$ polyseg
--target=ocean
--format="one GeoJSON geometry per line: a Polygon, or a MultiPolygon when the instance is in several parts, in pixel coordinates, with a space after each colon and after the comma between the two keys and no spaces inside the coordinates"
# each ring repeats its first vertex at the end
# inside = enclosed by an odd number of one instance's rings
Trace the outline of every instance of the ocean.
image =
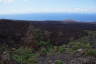
{"type": "Polygon", "coordinates": [[[83,14],[69,13],[33,13],[31,14],[13,14],[7,15],[9,14],[5,15],[0,15],[0,19],[6,19],[19,20],[75,20],[83,22],[85,21],[86,22],[96,22],[96,14],[83,14]]]}

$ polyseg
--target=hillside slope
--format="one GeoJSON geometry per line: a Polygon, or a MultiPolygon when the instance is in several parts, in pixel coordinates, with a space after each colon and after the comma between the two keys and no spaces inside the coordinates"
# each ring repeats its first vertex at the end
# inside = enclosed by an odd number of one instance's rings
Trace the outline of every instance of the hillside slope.
{"type": "Polygon", "coordinates": [[[91,23],[77,22],[73,22],[69,21],[71,22],[57,21],[28,21],[12,20],[6,20],[2,19],[4,20],[0,20],[0,44],[5,43],[7,43],[11,48],[11,46],[15,47],[16,45],[13,44],[20,44],[18,45],[22,44],[21,45],[23,44],[27,46],[27,45],[32,47],[36,44],[34,43],[41,41],[39,40],[44,41],[48,41],[50,40],[52,44],[59,45],[64,44],[62,43],[67,43],[71,40],[74,40],[85,35],[87,35],[87,33],[83,31],[88,30],[96,30],[96,23],[91,23]],[[43,35],[40,35],[41,34],[43,35]]]}

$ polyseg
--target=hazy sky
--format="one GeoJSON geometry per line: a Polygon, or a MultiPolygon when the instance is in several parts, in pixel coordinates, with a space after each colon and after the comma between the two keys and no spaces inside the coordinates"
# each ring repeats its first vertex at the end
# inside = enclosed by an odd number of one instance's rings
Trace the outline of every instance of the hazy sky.
{"type": "Polygon", "coordinates": [[[67,13],[65,12],[70,13],[96,13],[96,0],[0,0],[0,14],[15,14],[30,13],[44,13],[48,12],[52,13],[53,12],[58,13],[62,12],[67,13]]]}

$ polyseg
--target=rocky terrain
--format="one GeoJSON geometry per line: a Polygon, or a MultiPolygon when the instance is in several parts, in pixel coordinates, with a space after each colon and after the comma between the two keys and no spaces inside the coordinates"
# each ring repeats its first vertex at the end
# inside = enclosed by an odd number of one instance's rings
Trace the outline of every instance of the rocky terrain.
{"type": "Polygon", "coordinates": [[[96,25],[95,23],[91,23],[77,22],[71,22],[71,19],[70,22],[58,21],[28,21],[12,20],[0,20],[0,42],[1,44],[6,42],[7,43],[11,46],[15,45],[14,44],[14,43],[19,44],[24,44],[20,42],[25,42],[26,40],[28,44],[28,41],[33,40],[30,42],[34,42],[36,41],[34,33],[33,34],[34,29],[36,30],[37,28],[37,31],[41,31],[42,32],[44,37],[41,39],[45,40],[49,40],[52,41],[53,44],[59,45],[65,43],[66,43],[71,39],[76,39],[84,35],[86,35],[86,33],[82,30],[96,30],[96,25]],[[13,42],[14,41],[13,45],[11,42],[13,42]]]}
{"type": "MultiPolygon", "coordinates": [[[[35,59],[38,60],[38,64],[52,64],[52,63],[55,64],[56,60],[61,60],[64,61],[64,64],[80,64],[80,61],[82,61],[83,63],[81,63],[81,64],[96,64],[96,62],[95,61],[96,59],[95,56],[93,56],[91,57],[91,56],[86,56],[86,55],[84,55],[82,56],[83,53],[81,53],[83,49],[82,49],[82,46],[84,48],[90,49],[91,47],[89,46],[89,43],[88,46],[86,46],[87,44],[84,44],[84,43],[81,44],[76,44],[76,43],[74,45],[73,44],[71,46],[69,46],[70,45],[70,42],[73,42],[73,41],[78,41],[80,42],[83,41],[83,42],[94,42],[94,43],[96,42],[96,40],[95,40],[95,35],[96,33],[94,31],[96,31],[96,23],[95,22],[77,22],[77,21],[65,20],[65,21],[23,21],[23,20],[5,20],[5,19],[2,19],[0,20],[0,45],[1,47],[0,47],[0,58],[2,60],[2,56],[4,56],[3,53],[6,55],[7,54],[8,55],[8,53],[6,53],[7,52],[6,49],[11,50],[17,50],[17,51],[15,51],[15,52],[19,53],[19,52],[17,52],[20,47],[20,50],[23,51],[21,50],[21,47],[24,47],[24,48],[31,48],[31,49],[34,49],[38,51],[33,51],[39,53],[40,55],[38,59],[35,59]],[[59,49],[59,53],[57,52],[56,51],[54,52],[55,53],[54,55],[51,54],[51,55],[46,55],[46,53],[45,54],[46,50],[45,49],[49,49],[51,46],[53,50],[54,51],[55,49],[58,50],[59,47],[61,48],[59,49]],[[73,46],[76,46],[72,48],[72,51],[75,48],[76,48],[75,52],[78,51],[79,48],[81,49],[81,51],[79,51],[79,53],[76,53],[77,55],[74,54],[69,54],[68,50],[69,51],[69,48],[71,50],[71,48],[73,46]],[[60,53],[60,50],[64,49],[65,50],[65,49],[68,49],[67,51],[68,53],[66,54],[66,52],[63,53],[60,53]],[[84,60],[86,60],[86,62],[84,61],[85,63],[82,61],[82,57],[83,57],[84,60]],[[93,60],[92,61],[89,61],[90,59],[94,59],[94,61],[93,60]],[[83,37],[85,37],[86,36],[86,39],[84,39],[83,37]],[[79,40],[83,38],[83,40],[79,40]],[[85,45],[85,47],[82,44],[84,44],[85,45]],[[93,31],[92,33],[90,31],[93,31]],[[61,46],[64,46],[63,48],[61,46]],[[42,52],[42,49],[43,49],[43,52],[42,52]],[[77,47],[77,45],[79,46],[77,47]],[[68,63],[68,61],[70,62],[68,63]],[[84,40],[87,40],[87,41],[84,40]],[[53,48],[56,47],[56,48],[53,48]],[[78,54],[79,54],[79,57],[78,54]]],[[[15,59],[15,60],[11,60],[11,61],[9,61],[9,63],[4,63],[4,64],[12,64],[12,61],[13,63],[18,64],[18,62],[17,61],[18,59],[17,60],[15,59]]],[[[94,44],[94,49],[96,47],[95,44],[94,44]]],[[[35,64],[35,63],[31,63],[31,64],[35,64]]],[[[22,54],[25,54],[22,52],[22,54]]],[[[27,53],[24,49],[25,52],[27,53]]],[[[25,56],[28,55],[26,54],[25,56]]],[[[92,50],[93,50],[93,47],[92,50]]],[[[50,52],[53,53],[53,52],[50,52]]],[[[14,56],[15,54],[13,55],[14,56]]],[[[96,51],[96,49],[95,50],[96,51]]],[[[84,53],[85,54],[85,52],[84,53]]]]}

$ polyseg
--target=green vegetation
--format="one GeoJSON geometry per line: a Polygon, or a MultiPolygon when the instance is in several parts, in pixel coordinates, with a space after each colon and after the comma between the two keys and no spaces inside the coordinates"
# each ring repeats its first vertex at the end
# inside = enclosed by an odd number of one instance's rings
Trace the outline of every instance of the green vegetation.
{"type": "Polygon", "coordinates": [[[39,61],[37,61],[38,54],[36,53],[32,53],[32,50],[27,48],[21,48],[23,47],[16,49],[15,51],[11,52],[12,59],[13,59],[21,63],[30,64],[35,64],[39,61]]]}
{"type": "Polygon", "coordinates": [[[96,49],[89,49],[84,53],[88,56],[96,56],[96,49]]]}
{"type": "MultiPolygon", "coordinates": [[[[57,53],[63,53],[67,52],[71,54],[78,53],[83,53],[83,55],[88,56],[96,56],[96,45],[95,47],[96,43],[96,31],[85,31],[89,34],[87,35],[82,37],[77,40],[73,40],[72,42],[72,40],[67,44],[66,44],[60,46],[56,46],[52,45],[50,40],[46,41],[43,40],[43,32],[38,31],[35,33],[39,33],[34,35],[36,35],[36,39],[38,40],[37,43],[36,43],[39,49],[40,50],[35,50],[35,53],[33,48],[24,48],[23,46],[18,48],[8,48],[8,44],[7,46],[6,44],[0,45],[0,53],[1,55],[3,51],[8,51],[9,55],[10,53],[10,58],[13,59],[22,64],[22,63],[27,64],[36,64],[38,63],[38,59],[40,56],[53,55],[57,53]]],[[[55,64],[64,64],[64,61],[58,60],[56,60],[55,64]]]]}
{"type": "Polygon", "coordinates": [[[64,62],[60,60],[56,60],[55,64],[64,64],[64,62]]]}

